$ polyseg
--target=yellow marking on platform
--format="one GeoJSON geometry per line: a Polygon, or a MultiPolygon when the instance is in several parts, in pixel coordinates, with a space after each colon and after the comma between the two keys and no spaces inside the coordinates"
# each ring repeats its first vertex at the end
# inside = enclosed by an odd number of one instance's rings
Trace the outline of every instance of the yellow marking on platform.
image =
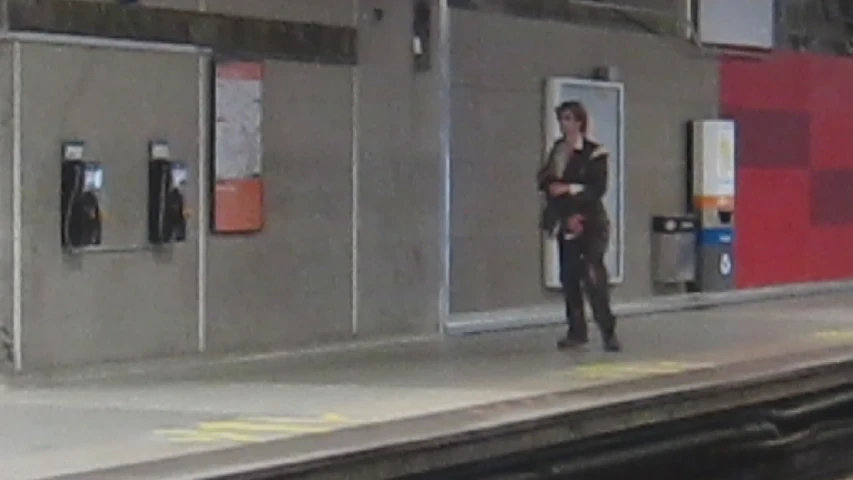
{"type": "Polygon", "coordinates": [[[220,442],[243,443],[256,443],[264,440],[258,436],[222,431],[205,431],[186,429],[164,429],[155,431],[156,434],[166,437],[170,442],[179,443],[215,443],[220,442]]]}
{"type": "Polygon", "coordinates": [[[326,414],[318,418],[294,417],[266,416],[251,417],[239,418],[240,421],[255,422],[277,423],[300,424],[315,424],[319,423],[328,424],[346,424],[351,423],[350,420],[343,416],[338,414],[326,414]]]}
{"type": "Polygon", "coordinates": [[[343,423],[349,423],[350,421],[345,417],[341,415],[333,413],[329,413],[331,414],[325,414],[323,417],[324,420],[328,422],[343,423]]]}
{"type": "Polygon", "coordinates": [[[853,341],[853,329],[848,330],[831,330],[819,332],[815,333],[815,337],[821,340],[831,341],[838,342],[849,342],[853,341]]]}
{"type": "Polygon", "coordinates": [[[616,362],[611,362],[583,365],[576,368],[574,372],[586,378],[593,379],[604,379],[617,378],[650,376],[681,373],[692,370],[712,367],[715,365],[708,363],[680,362],[667,361],[662,361],[658,362],[632,362],[628,363],[616,362]]]}
{"type": "Polygon", "coordinates": [[[194,428],[184,429],[163,429],[155,430],[155,434],[175,443],[255,443],[278,438],[308,434],[329,432],[341,428],[351,422],[339,414],[327,414],[319,417],[251,417],[199,422],[194,428]]]}
{"type": "Polygon", "coordinates": [[[223,431],[234,431],[260,433],[318,433],[325,432],[335,429],[330,426],[298,425],[290,424],[260,423],[241,421],[218,421],[216,422],[203,422],[199,424],[198,429],[204,431],[212,431],[216,432],[223,431]]]}

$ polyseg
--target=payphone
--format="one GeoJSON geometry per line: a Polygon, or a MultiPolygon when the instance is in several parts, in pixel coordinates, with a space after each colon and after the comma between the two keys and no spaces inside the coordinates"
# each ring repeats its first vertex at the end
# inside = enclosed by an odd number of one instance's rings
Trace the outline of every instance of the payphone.
{"type": "Polygon", "coordinates": [[[187,165],[183,162],[171,160],[170,150],[168,144],[162,141],[155,141],[150,143],[149,160],[149,182],[148,221],[149,243],[156,245],[161,245],[186,241],[187,223],[184,196],[184,188],[188,179],[187,165]]]}
{"type": "Polygon", "coordinates": [[[71,141],[62,143],[61,194],[61,245],[66,248],[78,248],[101,245],[102,223],[102,216],[99,195],[103,186],[103,170],[100,163],[85,160],[85,143],[77,141],[71,141]]]}
{"type": "Polygon", "coordinates": [[[697,286],[700,291],[718,291],[729,290],[735,288],[734,277],[736,263],[734,254],[736,174],[736,126],[733,120],[713,119],[692,122],[693,192],[694,210],[698,217],[701,231],[698,236],[698,259],[697,286]]]}

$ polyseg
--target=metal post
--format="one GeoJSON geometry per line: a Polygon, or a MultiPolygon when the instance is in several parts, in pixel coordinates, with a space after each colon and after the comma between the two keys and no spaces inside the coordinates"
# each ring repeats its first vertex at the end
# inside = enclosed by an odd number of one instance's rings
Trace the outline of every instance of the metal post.
{"type": "Polygon", "coordinates": [[[438,36],[437,55],[438,77],[438,108],[440,160],[441,170],[441,204],[442,208],[440,237],[441,241],[440,262],[442,273],[439,295],[439,329],[443,334],[451,315],[450,296],[451,220],[451,146],[450,142],[451,134],[451,82],[452,78],[451,63],[451,23],[450,8],[447,0],[438,0],[438,36]]]}
{"type": "MultiPolygon", "coordinates": [[[[361,75],[360,68],[358,64],[352,67],[351,78],[351,222],[351,333],[353,337],[357,336],[359,331],[359,258],[360,202],[360,129],[359,125],[360,119],[360,93],[361,75]]],[[[351,19],[354,27],[358,30],[360,22],[360,0],[352,0],[351,19]]]]}
{"type": "Polygon", "coordinates": [[[12,43],[13,54],[12,59],[12,121],[13,125],[12,140],[12,202],[13,224],[13,292],[12,311],[13,359],[15,372],[20,372],[23,368],[22,341],[22,321],[23,293],[22,286],[23,276],[22,251],[23,205],[22,176],[22,60],[21,43],[16,41],[12,43]]]}

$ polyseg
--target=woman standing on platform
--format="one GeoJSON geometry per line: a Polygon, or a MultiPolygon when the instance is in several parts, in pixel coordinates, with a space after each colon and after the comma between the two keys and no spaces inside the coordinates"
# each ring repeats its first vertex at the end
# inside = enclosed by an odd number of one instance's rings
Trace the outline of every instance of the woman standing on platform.
{"type": "Polygon", "coordinates": [[[560,275],[565,302],[569,333],[557,343],[560,349],[580,346],[589,342],[581,283],[585,286],[595,320],[601,332],[604,349],[612,352],[621,351],[621,345],[616,335],[616,319],[611,309],[609,275],[603,260],[609,244],[610,222],[603,200],[607,189],[609,154],[605,148],[587,137],[589,114],[579,101],[567,101],[555,108],[562,135],[551,148],[546,162],[538,174],[539,189],[546,194],[548,201],[542,216],[542,228],[557,237],[560,261],[560,275]]]}

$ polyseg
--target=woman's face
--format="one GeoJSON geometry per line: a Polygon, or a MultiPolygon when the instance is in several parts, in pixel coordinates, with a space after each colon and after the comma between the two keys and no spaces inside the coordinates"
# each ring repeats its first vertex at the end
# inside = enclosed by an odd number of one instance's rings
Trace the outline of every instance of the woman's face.
{"type": "Polygon", "coordinates": [[[559,121],[562,134],[567,137],[576,137],[580,132],[581,126],[581,122],[577,121],[573,115],[570,111],[565,111],[560,114],[559,121]]]}

